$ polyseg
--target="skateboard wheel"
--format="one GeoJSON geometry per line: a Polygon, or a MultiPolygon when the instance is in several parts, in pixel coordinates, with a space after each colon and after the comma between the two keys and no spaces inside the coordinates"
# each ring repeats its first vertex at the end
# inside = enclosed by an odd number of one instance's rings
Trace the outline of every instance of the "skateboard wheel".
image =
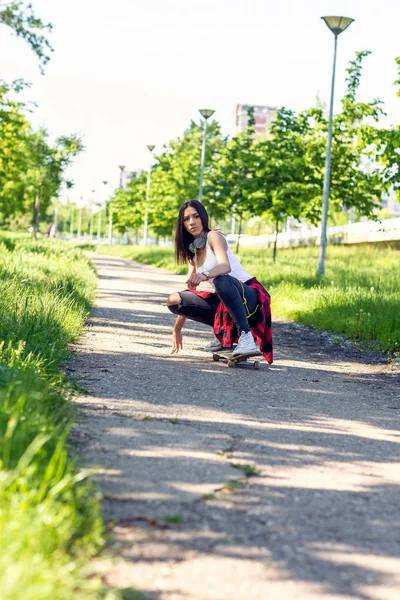
{"type": "Polygon", "coordinates": [[[220,357],[218,355],[214,354],[213,355],[213,361],[218,362],[220,361],[220,357]]]}
{"type": "Polygon", "coordinates": [[[253,369],[259,370],[260,368],[260,363],[259,361],[255,361],[253,364],[253,369]]]}
{"type": "Polygon", "coordinates": [[[228,367],[234,367],[235,363],[234,361],[228,360],[228,367]]]}

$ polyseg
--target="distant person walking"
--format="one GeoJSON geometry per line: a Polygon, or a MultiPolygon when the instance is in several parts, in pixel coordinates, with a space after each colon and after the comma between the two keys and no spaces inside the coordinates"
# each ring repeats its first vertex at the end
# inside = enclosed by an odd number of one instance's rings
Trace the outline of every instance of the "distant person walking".
{"type": "Polygon", "coordinates": [[[229,247],[225,238],[219,231],[211,230],[208,225],[209,220],[207,212],[203,205],[197,200],[189,200],[182,205],[179,212],[175,238],[176,259],[179,264],[189,263],[188,289],[170,295],[167,302],[168,309],[178,317],[173,329],[173,343],[171,354],[177,354],[183,346],[182,329],[187,319],[197,321],[213,327],[215,339],[205,346],[205,350],[217,352],[222,349],[231,349],[234,343],[238,342],[232,355],[251,354],[257,351],[257,343],[267,362],[273,363],[270,296],[263,286],[247,272],[229,247]],[[196,291],[197,286],[202,282],[208,282],[214,288],[214,292],[196,291]]]}
{"type": "Polygon", "coordinates": [[[56,236],[56,226],[53,222],[53,224],[48,226],[47,229],[47,237],[50,238],[55,238],[56,236]]]}

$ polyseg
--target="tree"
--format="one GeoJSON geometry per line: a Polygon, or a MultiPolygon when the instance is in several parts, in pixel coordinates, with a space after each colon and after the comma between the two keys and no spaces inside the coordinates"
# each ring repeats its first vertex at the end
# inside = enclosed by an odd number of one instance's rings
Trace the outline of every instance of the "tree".
{"type": "MultiPolygon", "coordinates": [[[[383,129],[383,128],[368,132],[368,141],[376,150],[377,159],[382,167],[381,177],[385,183],[387,189],[392,188],[397,192],[398,200],[400,197],[400,126],[383,129]]],[[[399,87],[396,95],[400,97],[400,57],[397,57],[395,60],[398,67],[399,77],[393,84],[399,87]]]]}
{"type": "Polygon", "coordinates": [[[17,81],[10,85],[0,82],[0,137],[2,141],[0,148],[0,214],[3,222],[7,222],[11,218],[33,211],[34,235],[37,231],[40,214],[44,215],[47,208],[52,198],[58,194],[62,184],[66,167],[70,164],[73,157],[83,150],[82,142],[79,137],[75,135],[59,137],[53,146],[48,142],[48,131],[43,128],[37,131],[33,130],[26,116],[27,110],[25,104],[9,98],[9,91],[19,92],[24,86],[21,81],[17,81]]]}
{"type": "MultiPolygon", "coordinates": [[[[257,147],[269,158],[263,161],[264,169],[261,180],[259,212],[266,198],[268,207],[263,216],[275,221],[275,231],[277,235],[281,224],[289,215],[297,219],[303,218],[315,225],[320,221],[322,201],[322,191],[328,122],[322,105],[296,115],[284,108],[278,112],[271,128],[271,138],[257,147]]],[[[382,104],[377,98],[368,103],[357,101],[356,96],[362,72],[362,61],[370,52],[357,52],[355,60],[350,62],[347,72],[347,88],[342,101],[342,111],[334,116],[333,127],[332,162],[330,196],[330,214],[354,207],[360,214],[371,215],[378,205],[387,186],[382,175],[382,167],[378,161],[376,137],[377,131],[376,124],[383,112],[382,104]]],[[[276,258],[276,238],[273,257],[276,258]]]]}
{"type": "MultiPolygon", "coordinates": [[[[179,208],[186,200],[198,198],[199,189],[200,165],[203,130],[201,126],[192,121],[188,129],[184,132],[183,137],[171,141],[165,148],[163,153],[156,157],[158,163],[152,173],[149,212],[149,221],[154,231],[160,235],[170,234],[176,221],[179,208]]],[[[206,206],[211,208],[211,216],[213,216],[209,192],[207,185],[209,175],[226,142],[226,138],[221,134],[220,125],[214,120],[208,126],[204,181],[204,188],[203,201],[206,206]]]]}
{"type": "Polygon", "coordinates": [[[255,132],[254,125],[254,109],[249,109],[249,115],[248,126],[245,131],[240,133],[225,144],[216,162],[212,168],[205,186],[205,195],[212,214],[220,217],[229,214],[233,214],[239,218],[239,233],[237,241],[236,251],[239,251],[239,243],[243,221],[246,217],[254,214],[255,199],[258,193],[257,171],[259,158],[255,150],[254,136],[255,132]]]}
{"type": "Polygon", "coordinates": [[[125,232],[130,228],[136,229],[143,224],[144,218],[146,192],[147,174],[144,172],[140,173],[134,173],[125,190],[117,190],[111,202],[111,208],[113,212],[115,225],[121,232],[125,232]]]}
{"type": "Polygon", "coordinates": [[[384,113],[382,103],[379,99],[375,99],[370,102],[359,102],[356,97],[362,73],[362,61],[371,53],[368,51],[356,52],[356,58],[350,62],[347,72],[347,88],[342,101],[342,111],[334,118],[333,131],[331,190],[332,208],[355,208],[360,214],[371,215],[376,208],[380,206],[381,200],[386,187],[377,158],[377,149],[375,144],[371,143],[377,130],[376,124],[384,113]]]}
{"type": "Polygon", "coordinates": [[[44,129],[40,129],[39,131],[31,135],[29,142],[31,157],[30,167],[23,177],[24,184],[34,197],[33,206],[33,238],[36,239],[39,226],[39,218],[40,214],[45,214],[51,201],[58,193],[63,183],[64,171],[71,162],[72,158],[83,150],[83,143],[77,135],[65,136],[60,136],[53,147],[48,144],[48,132],[44,129]]]}
{"type": "Polygon", "coordinates": [[[26,190],[21,177],[28,170],[30,161],[28,144],[32,131],[24,112],[25,104],[10,99],[9,92],[19,92],[25,85],[19,80],[10,84],[0,81],[0,138],[2,142],[0,146],[0,213],[3,220],[15,215],[25,213],[26,190]]]}
{"type": "Polygon", "coordinates": [[[262,215],[264,219],[272,222],[275,230],[275,239],[272,259],[276,260],[277,236],[283,224],[289,216],[299,219],[306,213],[306,208],[315,197],[320,195],[320,180],[308,153],[308,147],[313,131],[312,121],[310,115],[302,114],[298,115],[282,106],[277,112],[271,127],[269,139],[256,145],[255,150],[259,157],[259,165],[256,173],[258,184],[257,192],[254,196],[255,202],[254,207],[256,214],[262,215]]]}
{"type": "Polygon", "coordinates": [[[44,68],[50,59],[50,54],[53,50],[45,34],[38,32],[46,31],[51,32],[53,26],[49,23],[45,24],[41,19],[35,16],[31,4],[26,4],[21,1],[15,1],[0,5],[0,23],[10,27],[17,37],[21,37],[27,42],[39,60],[40,70],[43,75],[44,68]]]}

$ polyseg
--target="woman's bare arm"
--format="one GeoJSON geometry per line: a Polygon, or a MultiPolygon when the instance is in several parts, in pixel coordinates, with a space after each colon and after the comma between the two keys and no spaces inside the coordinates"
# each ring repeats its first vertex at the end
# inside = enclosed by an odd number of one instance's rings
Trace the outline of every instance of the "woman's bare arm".
{"type": "Polygon", "coordinates": [[[214,253],[217,259],[218,265],[210,270],[210,277],[213,278],[219,275],[226,274],[230,272],[231,268],[227,254],[228,246],[227,242],[225,238],[220,232],[216,231],[211,231],[208,235],[208,241],[211,249],[214,253]]]}
{"type": "Polygon", "coordinates": [[[190,289],[191,289],[195,290],[198,284],[199,283],[195,284],[192,281],[193,275],[196,274],[196,267],[194,263],[189,263],[188,275],[188,279],[187,281],[189,290],[190,289]]]}
{"type": "MultiPolygon", "coordinates": [[[[211,249],[214,253],[218,261],[218,265],[210,270],[209,277],[213,278],[219,275],[228,274],[231,270],[231,268],[227,254],[228,246],[226,241],[223,235],[216,231],[210,231],[208,235],[208,241],[211,249]]],[[[207,280],[207,276],[203,273],[199,274],[195,272],[190,275],[190,276],[187,282],[189,287],[196,287],[200,283],[207,280]]]]}

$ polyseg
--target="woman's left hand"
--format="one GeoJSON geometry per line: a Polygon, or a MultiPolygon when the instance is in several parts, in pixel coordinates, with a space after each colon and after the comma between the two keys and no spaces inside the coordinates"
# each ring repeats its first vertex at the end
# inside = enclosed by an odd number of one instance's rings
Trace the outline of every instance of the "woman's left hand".
{"type": "Polygon", "coordinates": [[[186,283],[187,283],[189,288],[194,288],[198,286],[201,282],[207,281],[207,276],[202,273],[192,273],[192,274],[189,278],[186,283]]]}

